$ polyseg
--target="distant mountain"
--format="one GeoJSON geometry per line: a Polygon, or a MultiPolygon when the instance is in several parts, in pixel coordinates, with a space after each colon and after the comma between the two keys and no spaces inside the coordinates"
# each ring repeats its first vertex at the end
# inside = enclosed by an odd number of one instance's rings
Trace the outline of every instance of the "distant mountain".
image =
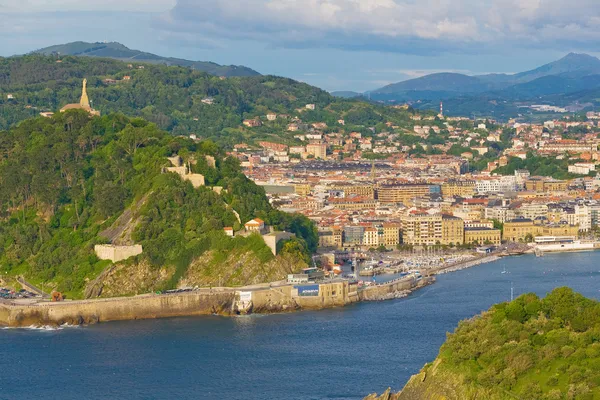
{"type": "Polygon", "coordinates": [[[333,91],[335,92],[331,92],[331,95],[335,97],[342,98],[353,98],[362,97],[363,95],[364,94],[352,91],[333,91]]]}
{"type": "Polygon", "coordinates": [[[564,78],[579,79],[592,75],[600,74],[600,59],[584,54],[571,53],[561,59],[532,70],[512,75],[506,74],[492,74],[472,76],[456,73],[437,73],[389,85],[371,92],[371,96],[397,94],[401,96],[407,92],[421,91],[426,92],[455,92],[462,95],[470,93],[484,92],[494,90],[501,90],[517,84],[525,83],[549,76],[560,76],[564,78]]]}
{"type": "Polygon", "coordinates": [[[554,76],[559,75],[571,78],[579,78],[600,73],[600,59],[586,54],[580,54],[570,53],[562,59],[542,66],[533,70],[515,74],[512,79],[517,82],[528,82],[538,78],[549,76],[554,76]]]}
{"type": "Polygon", "coordinates": [[[176,58],[158,56],[154,54],[130,49],[121,43],[115,42],[101,42],[91,43],[78,41],[70,43],[52,46],[32,52],[47,55],[57,54],[64,55],[83,56],[109,58],[126,61],[182,66],[205,72],[217,76],[224,76],[228,77],[239,76],[256,76],[261,74],[245,66],[224,66],[212,62],[194,61],[176,58]]]}
{"type": "Polygon", "coordinates": [[[522,102],[530,101],[541,102],[552,100],[552,104],[564,106],[573,103],[580,103],[590,99],[589,91],[600,88],[600,59],[589,55],[571,53],[561,59],[532,70],[514,74],[492,74],[473,76],[455,73],[437,73],[389,85],[369,93],[372,100],[387,102],[414,102],[418,108],[437,108],[439,101],[450,101],[450,114],[482,114],[492,116],[510,117],[517,113],[522,102]],[[578,93],[585,97],[569,96],[569,103],[562,101],[561,96],[578,93]]]}
{"type": "Polygon", "coordinates": [[[492,84],[485,82],[477,77],[456,73],[437,73],[389,85],[374,91],[370,94],[387,94],[400,93],[412,91],[437,91],[450,92],[469,93],[486,91],[495,88],[492,84]]]}

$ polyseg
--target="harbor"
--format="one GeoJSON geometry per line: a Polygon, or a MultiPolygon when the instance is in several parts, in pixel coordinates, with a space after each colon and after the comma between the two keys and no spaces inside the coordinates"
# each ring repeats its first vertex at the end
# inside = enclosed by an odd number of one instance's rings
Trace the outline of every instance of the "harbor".
{"type": "Polygon", "coordinates": [[[361,302],[342,307],[296,313],[258,314],[227,318],[212,315],[154,320],[124,321],[57,330],[0,329],[0,353],[6,359],[19,360],[3,371],[3,379],[14,384],[3,386],[2,396],[9,398],[59,397],[66,400],[81,398],[136,398],[141,393],[152,393],[153,398],[227,398],[253,400],[290,398],[296,400],[331,398],[343,400],[358,400],[370,393],[390,387],[395,391],[400,390],[411,376],[436,357],[447,332],[452,332],[460,320],[470,318],[497,303],[510,300],[512,285],[515,297],[532,291],[542,296],[556,287],[568,286],[588,297],[599,298],[600,268],[600,252],[549,254],[542,259],[531,255],[508,257],[472,268],[438,276],[435,284],[423,288],[401,299],[382,302],[361,302]],[[323,374],[306,374],[306,370],[327,372],[323,374]],[[59,360],[66,367],[57,368],[53,361],[59,360]],[[186,373],[181,373],[181,365],[186,365],[186,373]],[[111,382],[109,393],[104,382],[111,382]],[[130,379],[133,370],[137,379],[130,379]]]}
{"type": "MultiPolygon", "coordinates": [[[[36,297],[17,300],[0,300],[0,325],[15,327],[77,325],[114,321],[209,315],[233,316],[243,314],[264,314],[316,310],[346,306],[363,301],[379,301],[403,298],[417,290],[435,283],[437,275],[458,271],[499,260],[506,253],[507,249],[489,247],[476,252],[468,251],[438,251],[411,253],[389,253],[373,254],[369,260],[362,254],[363,261],[357,261],[357,256],[347,258],[346,262],[332,270],[313,267],[305,269],[302,274],[288,275],[289,280],[235,288],[185,288],[162,293],[152,293],[131,297],[82,300],[51,301],[48,295],[42,292],[36,297]]],[[[23,280],[30,287],[35,287],[23,280]]]]}

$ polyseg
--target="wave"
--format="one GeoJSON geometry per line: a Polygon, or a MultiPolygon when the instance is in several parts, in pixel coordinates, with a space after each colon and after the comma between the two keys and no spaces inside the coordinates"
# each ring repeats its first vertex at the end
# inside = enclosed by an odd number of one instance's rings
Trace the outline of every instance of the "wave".
{"type": "Polygon", "coordinates": [[[39,326],[33,325],[25,327],[3,327],[2,330],[24,330],[46,332],[58,331],[71,328],[78,328],[81,326],[77,325],[64,324],[59,326],[45,325],[39,326]]]}

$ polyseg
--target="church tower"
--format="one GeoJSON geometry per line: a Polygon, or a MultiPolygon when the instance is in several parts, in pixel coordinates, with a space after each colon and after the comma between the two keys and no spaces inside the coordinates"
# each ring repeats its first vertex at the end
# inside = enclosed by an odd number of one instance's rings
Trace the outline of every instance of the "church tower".
{"type": "Polygon", "coordinates": [[[83,79],[82,95],[80,100],[80,104],[82,108],[91,109],[88,96],[87,91],[87,79],[83,79]]]}

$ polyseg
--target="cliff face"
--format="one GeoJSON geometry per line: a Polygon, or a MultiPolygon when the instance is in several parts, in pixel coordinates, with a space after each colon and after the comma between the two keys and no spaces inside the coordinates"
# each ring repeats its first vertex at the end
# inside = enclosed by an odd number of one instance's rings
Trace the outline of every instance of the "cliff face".
{"type": "Polygon", "coordinates": [[[498,400],[513,399],[515,398],[504,394],[479,387],[472,383],[466,382],[465,377],[446,368],[442,360],[438,358],[433,364],[428,364],[417,374],[412,377],[400,393],[392,393],[389,389],[380,396],[373,394],[365,398],[365,400],[474,400],[478,399],[493,400],[498,400]]]}
{"type": "Polygon", "coordinates": [[[209,286],[242,286],[282,280],[287,278],[287,274],[296,273],[307,266],[305,262],[290,255],[280,255],[266,263],[262,263],[253,252],[233,251],[225,255],[214,251],[210,251],[192,262],[183,278],[179,282],[178,287],[209,286]]]}
{"type": "Polygon", "coordinates": [[[85,298],[108,297],[135,295],[151,292],[160,289],[163,284],[173,275],[175,268],[153,268],[146,260],[139,263],[120,263],[110,266],[100,275],[85,287],[85,298]]]}
{"type": "MultiPolygon", "coordinates": [[[[254,253],[247,251],[235,251],[225,255],[218,252],[210,251],[193,261],[177,284],[179,288],[201,286],[244,286],[286,279],[287,274],[297,272],[307,266],[305,262],[291,255],[281,255],[266,263],[261,263],[254,253]]],[[[85,294],[86,299],[101,297],[105,298],[143,294],[160,290],[171,280],[176,272],[174,267],[154,268],[146,261],[139,262],[124,262],[109,266],[97,278],[86,285],[85,294]]]]}

